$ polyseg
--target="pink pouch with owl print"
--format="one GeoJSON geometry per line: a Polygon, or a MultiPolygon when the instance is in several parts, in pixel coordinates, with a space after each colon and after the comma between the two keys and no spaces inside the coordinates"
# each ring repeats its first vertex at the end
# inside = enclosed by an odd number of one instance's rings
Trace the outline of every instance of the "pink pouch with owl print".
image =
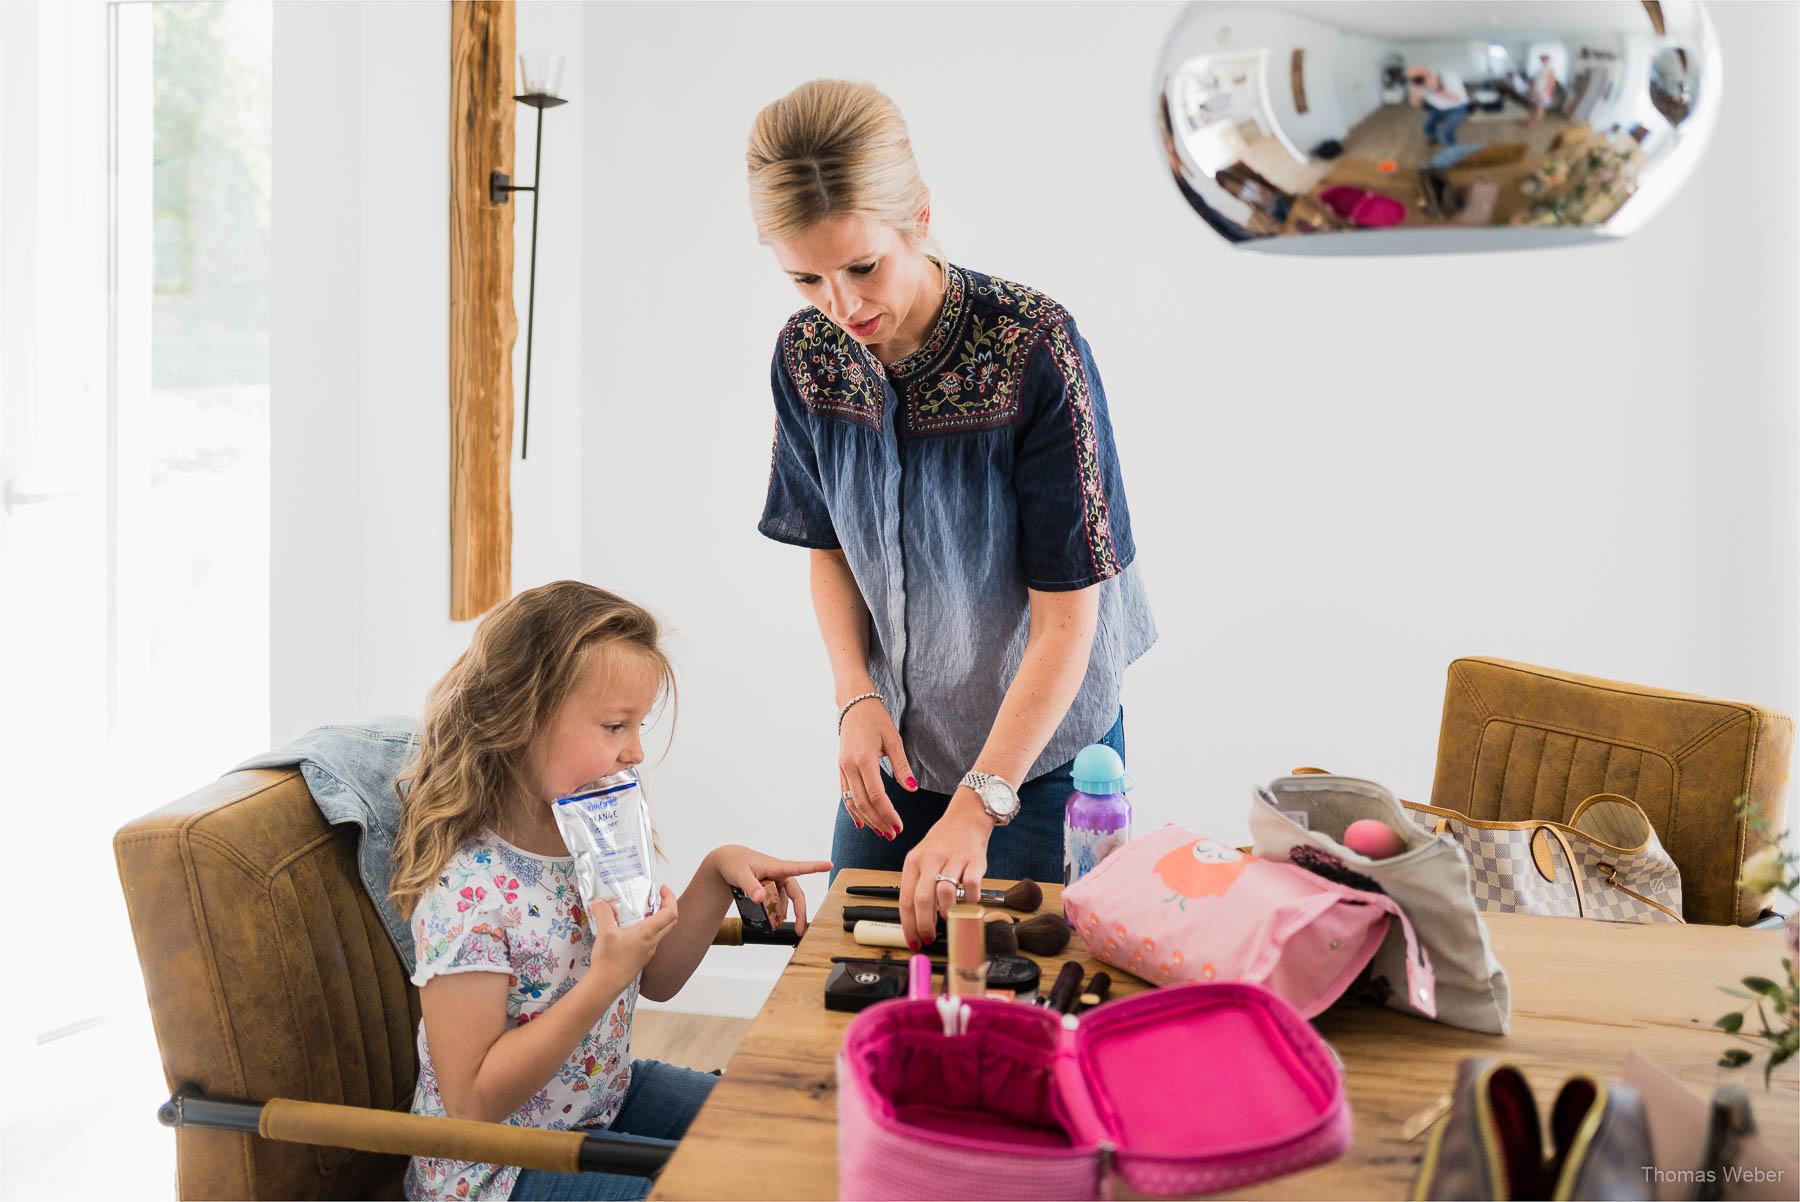
{"type": "Polygon", "coordinates": [[[1435,1016],[1435,983],[1431,966],[1402,909],[1385,894],[1355,889],[1291,863],[1265,860],[1172,824],[1121,847],[1063,894],[1066,915],[1094,957],[1154,983],[1237,981],[1266,987],[1308,1018],[1322,1011],[1342,994],[1374,956],[1394,920],[1404,929],[1409,998],[1419,1012],[1435,1016]]]}

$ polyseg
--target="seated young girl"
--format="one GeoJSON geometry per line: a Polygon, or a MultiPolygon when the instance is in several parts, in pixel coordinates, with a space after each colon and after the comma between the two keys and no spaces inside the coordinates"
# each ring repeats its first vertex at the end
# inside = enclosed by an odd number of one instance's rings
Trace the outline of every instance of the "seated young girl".
{"type": "MultiPolygon", "coordinates": [[[[412,1112],[556,1129],[604,1129],[659,1140],[679,1140],[716,1079],[712,1075],[629,1057],[630,1024],[637,996],[664,1001],[680,989],[702,958],[731,902],[733,884],[782,914],[791,901],[798,930],[806,927],[805,899],[796,877],[830,870],[829,862],[789,862],[734,845],[713,850],[678,900],[665,885],[657,913],[622,929],[610,902],[582,897],[550,803],[584,784],[641,763],[640,728],[660,699],[675,689],[653,616],[615,595],[579,582],[564,581],[523,592],[493,610],[479,625],[469,648],[430,692],[416,756],[400,778],[405,795],[393,863],[393,897],[412,916],[422,1017],[417,1043],[420,1071],[412,1112]]],[[[642,1198],[651,1184],[644,1178],[594,1173],[568,1174],[414,1157],[404,1183],[407,1198],[642,1198]]]]}

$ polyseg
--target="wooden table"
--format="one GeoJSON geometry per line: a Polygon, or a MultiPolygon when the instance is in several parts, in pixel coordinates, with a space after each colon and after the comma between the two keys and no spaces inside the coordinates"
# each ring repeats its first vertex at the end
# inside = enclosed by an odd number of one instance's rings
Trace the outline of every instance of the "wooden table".
{"type": "MultiPolygon", "coordinates": [[[[1715,1062],[1732,1042],[1709,1025],[1733,1002],[1716,988],[1747,975],[1779,976],[1782,951],[1780,932],[1697,926],[1619,924],[1502,914],[1486,916],[1497,957],[1508,972],[1512,990],[1511,1031],[1505,1037],[1476,1034],[1349,999],[1314,1020],[1344,1061],[1355,1126],[1354,1145],[1339,1161],[1223,1196],[1253,1198],[1402,1198],[1415,1175],[1424,1140],[1404,1141],[1401,1126],[1450,1088],[1458,1061],[1470,1055],[1501,1054],[1522,1065],[1545,1107],[1566,1075],[1581,1068],[1618,1080],[1630,1050],[1642,1051],[1703,1097],[1725,1079],[1747,1087],[1763,1137],[1792,1157],[1800,1140],[1800,1091],[1793,1062],[1776,1074],[1773,1091],[1763,1092],[1759,1070],[1723,1070],[1715,1062]]],[[[814,923],[650,1196],[661,1199],[834,1199],[837,1195],[835,1057],[852,1014],[825,1010],[822,995],[832,955],[901,955],[860,948],[840,927],[847,885],[897,882],[898,874],[845,869],[820,907],[814,923]]],[[[1046,991],[1061,959],[1080,957],[1087,973],[1108,968],[1116,998],[1149,986],[1086,955],[1078,935],[1059,960],[1041,960],[1046,991]]],[[[1060,887],[1046,886],[1046,908],[1060,907],[1060,887]]]]}

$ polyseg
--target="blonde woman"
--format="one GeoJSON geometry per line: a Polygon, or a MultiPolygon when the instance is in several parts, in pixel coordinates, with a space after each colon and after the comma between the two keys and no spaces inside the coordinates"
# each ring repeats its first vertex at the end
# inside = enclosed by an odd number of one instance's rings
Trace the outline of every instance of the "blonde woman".
{"type": "MultiPolygon", "coordinates": [[[[420,1070],[412,1112],[561,1130],[601,1129],[652,1141],[679,1141],[716,1080],[713,1076],[628,1054],[636,997],[666,1000],[690,977],[731,904],[733,885],[780,913],[792,902],[799,931],[806,926],[805,898],[796,877],[830,869],[829,862],[789,862],[733,845],[711,851],[679,899],[664,885],[657,913],[622,927],[610,902],[583,897],[550,803],[591,781],[642,763],[640,725],[675,685],[654,618],[638,606],[588,584],[565,580],[519,593],[483,618],[468,649],[431,691],[415,758],[400,777],[405,794],[392,864],[391,895],[411,917],[422,1018],[416,1040],[420,1070]]],[[[408,1199],[628,1199],[648,1196],[649,1179],[608,1173],[561,1173],[415,1156],[403,1184],[408,1199]]]]}
{"type": "Polygon", "coordinates": [[[839,745],[834,864],[902,871],[901,920],[913,948],[931,939],[938,914],[984,878],[1061,880],[1063,812],[1074,754],[1092,742],[1123,750],[1122,672],[1155,641],[1155,626],[1138,576],[1124,489],[1099,371],[1069,312],[1039,291],[948,263],[930,238],[931,204],[897,106],[871,85],[815,79],[768,106],[756,117],[747,151],[751,207],[758,234],[805,302],[777,338],[771,377],[777,424],[762,534],[810,550],[811,595],[835,683],[839,745]]]}

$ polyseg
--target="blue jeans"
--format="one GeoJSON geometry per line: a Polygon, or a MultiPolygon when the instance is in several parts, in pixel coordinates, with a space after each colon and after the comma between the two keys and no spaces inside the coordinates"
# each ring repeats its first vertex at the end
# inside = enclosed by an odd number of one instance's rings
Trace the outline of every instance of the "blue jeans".
{"type": "MultiPolygon", "coordinates": [[[[1022,809],[1012,822],[994,830],[988,845],[986,877],[1007,880],[1027,878],[1043,883],[1062,882],[1064,812],[1069,795],[1073,792],[1072,760],[1028,782],[1018,789],[1022,809]]],[[[858,829],[843,805],[838,806],[832,847],[833,879],[842,867],[900,872],[907,853],[918,844],[949,803],[950,795],[924,790],[908,792],[884,773],[882,783],[903,825],[900,834],[891,842],[869,829],[858,829]]],[[[1112,728],[1098,740],[1125,757],[1123,709],[1112,728]]]]}
{"type": "MultiPolygon", "coordinates": [[[[643,1141],[672,1147],[681,1139],[718,1079],[715,1075],[650,1060],[635,1060],[626,1096],[608,1131],[643,1141]]],[[[523,1169],[516,1181],[510,1198],[524,1202],[572,1202],[576,1200],[622,1200],[647,1198],[653,1183],[649,1178],[594,1172],[573,1173],[523,1169]]]]}
{"type": "Polygon", "coordinates": [[[1456,132],[1457,128],[1470,112],[1470,106],[1466,105],[1447,109],[1433,109],[1428,115],[1423,126],[1423,131],[1427,137],[1451,145],[1457,145],[1456,132]]]}

